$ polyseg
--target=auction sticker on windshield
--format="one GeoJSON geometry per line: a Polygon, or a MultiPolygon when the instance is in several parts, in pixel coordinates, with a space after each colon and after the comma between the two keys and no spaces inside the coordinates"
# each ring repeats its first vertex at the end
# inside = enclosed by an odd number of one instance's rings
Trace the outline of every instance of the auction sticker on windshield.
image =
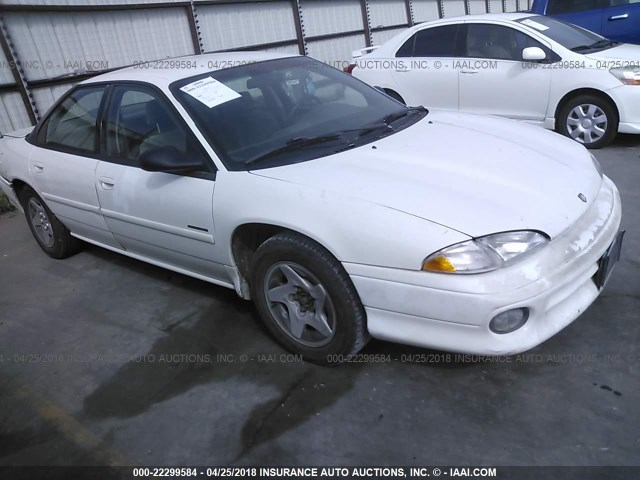
{"type": "Polygon", "coordinates": [[[191,83],[180,88],[183,91],[206,105],[207,107],[212,108],[227,102],[242,97],[237,92],[211,77],[208,77],[191,83]]]}
{"type": "Polygon", "coordinates": [[[530,19],[526,19],[521,21],[521,23],[528,26],[536,29],[540,31],[544,31],[549,29],[549,27],[530,19]]]}

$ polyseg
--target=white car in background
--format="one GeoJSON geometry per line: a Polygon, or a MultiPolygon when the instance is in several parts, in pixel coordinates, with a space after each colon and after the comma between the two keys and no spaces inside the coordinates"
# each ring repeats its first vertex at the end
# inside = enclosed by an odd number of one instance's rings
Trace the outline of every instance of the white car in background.
{"type": "Polygon", "coordinates": [[[540,129],[493,117],[478,123],[476,116],[409,108],[351,76],[309,58],[259,53],[233,53],[181,58],[182,69],[162,70],[123,69],[82,82],[61,98],[34,128],[0,138],[0,188],[22,210],[39,246],[57,260],[77,252],[83,241],[234,290],[243,298],[252,299],[268,329],[285,347],[319,363],[337,362],[361,350],[369,337],[474,354],[510,354],[534,347],[572,322],[597,298],[619,257],[621,205],[617,188],[600,170],[596,160],[579,144],[540,129]],[[239,65],[214,71],[209,65],[239,65]]]}
{"type": "Polygon", "coordinates": [[[476,15],[444,19],[418,25],[399,34],[380,47],[354,52],[354,61],[349,70],[357,77],[374,86],[381,87],[390,95],[408,105],[423,105],[427,107],[501,116],[537,124],[570,137],[590,148],[603,147],[619,133],[640,134],[640,46],[613,42],[586,30],[553,18],[525,13],[476,15]]]}

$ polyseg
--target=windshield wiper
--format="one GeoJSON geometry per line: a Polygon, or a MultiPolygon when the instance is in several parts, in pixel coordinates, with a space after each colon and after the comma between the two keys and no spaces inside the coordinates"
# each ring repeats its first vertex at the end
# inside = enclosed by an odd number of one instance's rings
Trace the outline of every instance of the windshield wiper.
{"type": "Polygon", "coordinates": [[[394,122],[411,114],[424,112],[428,113],[428,110],[423,106],[418,106],[414,107],[410,107],[402,111],[390,114],[385,116],[383,120],[386,125],[389,125],[394,122]]]}
{"type": "Polygon", "coordinates": [[[622,42],[607,40],[609,39],[604,39],[589,45],[582,45],[571,48],[571,51],[578,52],[587,50],[591,50],[608,47],[609,46],[616,46],[622,42]]]}
{"type": "Polygon", "coordinates": [[[338,133],[342,134],[354,132],[358,132],[358,137],[361,137],[378,130],[392,130],[390,126],[386,123],[382,122],[377,123],[369,124],[362,127],[358,128],[343,130],[339,131],[338,133]]]}
{"type": "Polygon", "coordinates": [[[245,162],[245,165],[250,165],[264,161],[274,157],[280,154],[298,150],[328,142],[339,140],[342,136],[333,134],[335,135],[318,136],[314,137],[298,137],[288,140],[284,146],[272,151],[249,160],[245,162]]]}
{"type": "Polygon", "coordinates": [[[607,47],[610,46],[615,46],[623,42],[608,40],[609,39],[604,39],[599,41],[598,41],[589,46],[591,47],[589,48],[594,48],[594,49],[607,47]]]}

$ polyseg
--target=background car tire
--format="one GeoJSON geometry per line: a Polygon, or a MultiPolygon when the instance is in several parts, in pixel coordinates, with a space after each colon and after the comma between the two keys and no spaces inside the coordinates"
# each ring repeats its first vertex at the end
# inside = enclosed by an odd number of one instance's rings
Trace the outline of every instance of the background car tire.
{"type": "Polygon", "coordinates": [[[405,105],[406,105],[406,103],[402,97],[401,95],[394,91],[389,89],[385,89],[385,93],[392,98],[397,101],[405,105]]]}
{"type": "Polygon", "coordinates": [[[354,285],[341,264],[323,247],[304,236],[291,232],[284,232],[267,239],[254,254],[253,265],[252,298],[261,317],[269,331],[290,351],[301,354],[307,360],[322,364],[337,363],[362,349],[370,338],[366,326],[366,314],[354,285]],[[303,328],[302,335],[298,337],[299,330],[290,323],[292,309],[308,318],[324,317],[329,330],[325,328],[317,329],[307,323],[303,328]],[[299,278],[307,282],[307,287],[299,288],[299,278]],[[284,301],[273,301],[273,292],[280,292],[274,296],[284,301]],[[324,301],[319,300],[323,291],[327,294],[324,301]]]}
{"type": "Polygon", "coordinates": [[[34,237],[44,252],[54,259],[63,259],[73,255],[82,249],[83,242],[71,236],[69,231],[55,216],[49,209],[43,200],[39,197],[35,191],[28,187],[24,187],[20,196],[21,203],[24,209],[27,222],[31,230],[34,237]]]}
{"type": "MultiPolygon", "coordinates": [[[[611,142],[615,137],[617,133],[619,119],[615,109],[607,99],[594,95],[581,95],[567,101],[560,110],[556,122],[556,131],[583,144],[586,148],[595,149],[602,148],[611,142]],[[603,114],[606,116],[606,126],[604,133],[601,137],[590,143],[585,142],[585,133],[578,137],[572,136],[571,128],[575,128],[576,132],[580,133],[586,130],[592,130],[594,114],[595,112],[596,118],[602,118],[596,115],[603,114]],[[586,129],[576,123],[585,120],[586,129]],[[576,125],[572,126],[568,125],[570,121],[576,125]],[[586,116],[581,116],[586,112],[586,116]]],[[[595,139],[595,134],[591,137],[595,139]]]]}

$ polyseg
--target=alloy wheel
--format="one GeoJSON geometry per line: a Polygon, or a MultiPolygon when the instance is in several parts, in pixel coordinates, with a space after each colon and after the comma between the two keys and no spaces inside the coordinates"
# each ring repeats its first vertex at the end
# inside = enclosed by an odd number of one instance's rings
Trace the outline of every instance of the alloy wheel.
{"type": "Polygon", "coordinates": [[[31,223],[38,238],[45,247],[50,248],[52,247],[55,241],[54,233],[46,210],[42,204],[35,198],[31,198],[28,205],[29,216],[31,223]]]}
{"type": "Polygon", "coordinates": [[[322,283],[307,269],[293,262],[280,262],[271,266],[265,274],[264,291],[270,313],[280,328],[295,341],[309,347],[321,347],[329,343],[335,334],[336,328],[336,313],[333,301],[322,283]]]}

